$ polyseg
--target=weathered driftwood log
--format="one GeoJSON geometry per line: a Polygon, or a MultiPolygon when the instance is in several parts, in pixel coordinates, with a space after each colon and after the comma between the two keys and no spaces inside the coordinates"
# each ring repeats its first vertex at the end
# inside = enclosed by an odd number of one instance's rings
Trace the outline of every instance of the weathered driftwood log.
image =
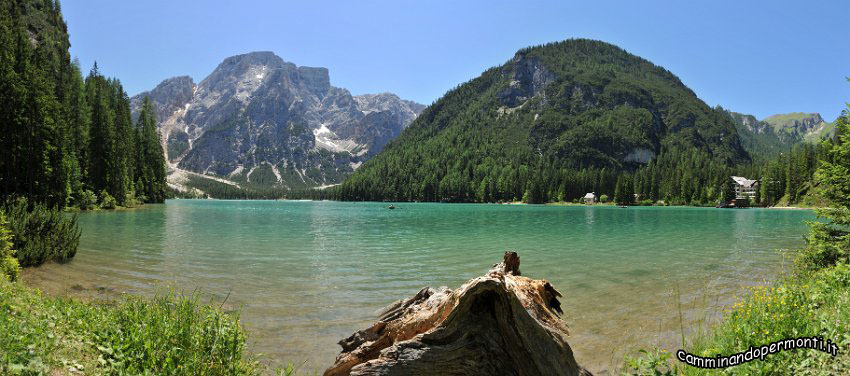
{"type": "Polygon", "coordinates": [[[472,279],[456,290],[424,288],[410,299],[398,301],[387,308],[375,324],[339,342],[343,349],[333,366],[325,371],[326,376],[353,375],[590,375],[587,371],[578,365],[567,342],[568,327],[557,315],[562,313],[558,299],[561,295],[549,282],[520,276],[518,254],[506,251],[503,262],[495,265],[486,275],[472,279]]]}

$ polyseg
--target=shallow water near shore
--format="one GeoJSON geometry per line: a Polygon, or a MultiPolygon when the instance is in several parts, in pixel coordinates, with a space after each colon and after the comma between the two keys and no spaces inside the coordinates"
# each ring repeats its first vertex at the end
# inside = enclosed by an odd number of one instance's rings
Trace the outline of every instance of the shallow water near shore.
{"type": "Polygon", "coordinates": [[[78,215],[83,235],[76,258],[64,265],[52,264],[24,271],[27,284],[57,294],[74,294],[83,291],[152,294],[169,285],[186,292],[198,290],[216,301],[240,308],[252,348],[277,364],[291,362],[317,372],[331,364],[341,348],[335,342],[372,323],[380,309],[400,298],[409,297],[425,286],[457,288],[468,279],[484,274],[508,250],[519,251],[523,276],[551,281],[562,293],[563,317],[571,329],[571,345],[579,363],[594,371],[611,370],[620,364],[624,352],[656,344],[672,349],[681,347],[682,325],[686,338],[707,319],[716,320],[718,312],[742,292],[741,287],[767,282],[789,265],[794,254],[779,252],[802,246],[806,220],[815,218],[811,211],[751,209],[742,210],[675,207],[549,206],[462,204],[402,203],[390,211],[381,203],[271,201],[168,200],[166,204],[119,212],[98,211],[78,215]]]}

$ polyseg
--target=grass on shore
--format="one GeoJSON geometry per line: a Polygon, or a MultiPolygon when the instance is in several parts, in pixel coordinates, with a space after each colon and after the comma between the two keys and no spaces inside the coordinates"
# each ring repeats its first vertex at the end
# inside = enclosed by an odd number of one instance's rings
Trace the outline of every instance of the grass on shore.
{"type": "MultiPolygon", "coordinates": [[[[237,315],[224,314],[220,309],[199,303],[198,297],[160,296],[150,299],[129,296],[112,303],[90,304],[73,299],[46,297],[38,290],[11,282],[0,276],[0,374],[23,375],[103,374],[174,375],[258,375],[264,370],[256,358],[247,353],[245,344],[246,336],[237,315]]],[[[291,374],[291,370],[278,370],[283,374],[291,374]]]]}
{"type": "MultiPolygon", "coordinates": [[[[817,336],[837,344],[838,352],[836,356],[813,349],[787,350],[745,363],[720,370],[713,370],[696,368],[679,361],[674,354],[662,350],[642,351],[642,356],[626,358],[624,374],[657,375],[706,375],[711,374],[770,375],[827,375],[850,374],[850,265],[843,253],[832,253],[811,244],[821,244],[812,236],[818,231],[812,231],[809,238],[809,246],[799,251],[795,263],[794,273],[780,280],[772,287],[762,286],[750,288],[746,296],[728,310],[723,321],[706,332],[700,332],[683,346],[686,352],[704,357],[727,356],[784,339],[817,336]]],[[[812,223],[815,230],[825,226],[812,223]]]]}
{"type": "Polygon", "coordinates": [[[798,375],[827,375],[850,374],[850,264],[840,264],[821,270],[789,277],[773,287],[762,286],[749,289],[750,295],[736,303],[727,313],[725,320],[707,334],[693,338],[684,350],[695,355],[713,357],[719,354],[725,356],[747,350],[751,346],[765,345],[781,339],[814,336],[821,336],[836,343],[839,347],[837,356],[811,349],[788,350],[767,356],[763,361],[758,359],[739,365],[721,370],[709,370],[692,367],[678,361],[673,354],[658,350],[646,352],[640,357],[628,358],[626,362],[627,373],[646,375],[704,375],[722,373],[728,374],[755,375],[789,374],[798,375]]]}

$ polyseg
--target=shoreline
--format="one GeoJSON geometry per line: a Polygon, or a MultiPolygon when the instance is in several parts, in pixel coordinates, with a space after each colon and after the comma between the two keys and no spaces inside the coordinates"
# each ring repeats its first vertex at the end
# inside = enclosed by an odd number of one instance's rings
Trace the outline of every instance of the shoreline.
{"type": "Polygon", "coordinates": [[[805,207],[785,206],[774,206],[772,207],[766,207],[766,209],[781,210],[816,210],[820,208],[818,207],[805,207]]]}
{"type": "MultiPolygon", "coordinates": [[[[620,205],[612,202],[588,204],[584,203],[564,202],[550,202],[535,204],[531,204],[520,201],[504,202],[470,202],[460,201],[454,202],[432,201],[410,201],[398,200],[376,201],[358,201],[326,199],[288,199],[284,198],[268,199],[257,198],[253,199],[225,198],[218,198],[210,197],[208,198],[170,198],[166,200],[176,200],[185,201],[189,200],[214,201],[254,201],[309,202],[327,202],[350,203],[408,204],[419,203],[448,204],[471,204],[494,205],[518,205],[541,206],[576,206],[591,207],[595,206],[612,207],[619,207],[620,205]]],[[[638,207],[670,207],[693,208],[717,208],[716,206],[710,205],[668,205],[660,204],[642,205],[635,203],[636,204],[624,205],[629,208],[638,207]]],[[[821,207],[778,206],[768,206],[766,207],[756,206],[737,209],[762,209],[785,210],[816,210],[821,207]]],[[[90,211],[109,211],[102,209],[90,211]]],[[[166,204],[164,202],[156,204],[166,204]]]]}

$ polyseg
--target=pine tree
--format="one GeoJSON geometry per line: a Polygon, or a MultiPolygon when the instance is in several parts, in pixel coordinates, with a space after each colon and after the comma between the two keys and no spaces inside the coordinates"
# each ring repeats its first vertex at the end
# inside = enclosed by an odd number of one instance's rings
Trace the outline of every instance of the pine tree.
{"type": "Polygon", "coordinates": [[[721,191],[722,196],[721,197],[721,203],[726,204],[731,203],[736,197],[735,191],[734,182],[730,177],[726,177],[728,178],[723,179],[721,191]]]}
{"type": "Polygon", "coordinates": [[[634,199],[633,187],[632,183],[629,178],[625,175],[620,175],[617,180],[616,186],[615,187],[614,200],[617,204],[622,205],[627,205],[633,203],[634,199]]]}
{"type": "Polygon", "coordinates": [[[86,90],[91,110],[90,119],[90,139],[88,151],[88,168],[89,186],[92,191],[99,192],[108,188],[113,188],[114,174],[116,159],[113,154],[115,149],[114,113],[109,105],[106,80],[99,73],[96,61],[86,81],[86,90]]]}
{"type": "Polygon", "coordinates": [[[802,265],[810,268],[816,269],[850,261],[850,197],[850,118],[850,104],[836,123],[836,136],[833,142],[826,142],[824,159],[820,161],[820,165],[815,174],[816,178],[823,186],[823,195],[831,202],[829,207],[817,209],[818,216],[828,221],[809,221],[809,233],[807,237],[807,246],[798,262],[802,265]]]}
{"type": "Polygon", "coordinates": [[[166,166],[159,133],[156,128],[156,122],[154,117],[155,111],[152,103],[148,97],[145,97],[142,108],[137,123],[139,145],[138,150],[139,158],[137,178],[140,184],[141,190],[138,194],[144,194],[149,202],[163,202],[165,198],[166,188],[165,184],[166,172],[166,166]]]}

